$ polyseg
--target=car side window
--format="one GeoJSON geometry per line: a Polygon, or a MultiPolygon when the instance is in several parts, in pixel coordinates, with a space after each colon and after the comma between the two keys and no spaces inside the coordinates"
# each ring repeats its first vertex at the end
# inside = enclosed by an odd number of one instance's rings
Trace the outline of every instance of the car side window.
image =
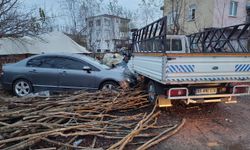
{"type": "Polygon", "coordinates": [[[56,63],[55,58],[56,57],[46,57],[42,59],[42,63],[40,67],[43,68],[55,68],[56,63]]]}
{"type": "Polygon", "coordinates": [[[86,64],[80,61],[78,61],[73,59],[67,58],[59,57],[54,61],[56,61],[56,65],[55,67],[59,69],[65,69],[78,70],[82,70],[83,68],[86,64]]]}
{"type": "Polygon", "coordinates": [[[83,61],[78,60],[64,57],[60,57],[52,56],[54,57],[48,56],[50,57],[45,56],[47,57],[40,57],[34,58],[28,61],[27,64],[28,67],[32,67],[47,68],[67,69],[76,70],[82,70],[84,66],[89,66],[92,70],[93,71],[100,71],[97,68],[83,61]]]}
{"type": "Polygon", "coordinates": [[[27,62],[27,67],[40,67],[42,63],[42,62],[41,58],[34,58],[30,60],[27,62]]]}
{"type": "Polygon", "coordinates": [[[56,57],[36,57],[38,58],[34,58],[28,61],[27,64],[28,67],[32,67],[47,68],[55,68],[55,63],[56,65],[55,58],[56,57]]]}
{"type": "Polygon", "coordinates": [[[98,71],[98,69],[91,65],[83,61],[78,60],[69,58],[59,57],[57,58],[56,59],[56,68],[61,69],[79,70],[82,70],[84,66],[89,66],[92,70],[93,71],[98,71]]]}

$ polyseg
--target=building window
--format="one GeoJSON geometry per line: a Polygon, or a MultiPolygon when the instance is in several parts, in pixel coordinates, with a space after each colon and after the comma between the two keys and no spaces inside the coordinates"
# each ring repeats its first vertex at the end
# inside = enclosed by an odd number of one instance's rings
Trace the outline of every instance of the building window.
{"type": "Polygon", "coordinates": [[[110,20],[105,18],[105,20],[104,21],[106,26],[110,26],[110,20]]]}
{"type": "Polygon", "coordinates": [[[93,27],[93,21],[89,21],[89,27],[93,27]]]}
{"type": "Polygon", "coordinates": [[[100,38],[101,30],[96,30],[96,37],[99,39],[100,38]]]}
{"type": "Polygon", "coordinates": [[[196,19],[196,13],[197,7],[194,3],[193,5],[190,5],[189,8],[188,17],[188,21],[192,21],[196,19]]]}
{"type": "Polygon", "coordinates": [[[96,40],[96,44],[98,48],[100,48],[101,42],[101,40],[96,40]]]}
{"type": "Polygon", "coordinates": [[[121,19],[120,23],[123,24],[127,24],[127,20],[123,20],[121,19]]]}
{"type": "Polygon", "coordinates": [[[105,40],[106,44],[107,44],[107,48],[110,48],[110,41],[109,40],[105,40]]]}
{"type": "Polygon", "coordinates": [[[101,20],[99,19],[100,20],[96,20],[96,26],[101,26],[101,20]]]}
{"type": "Polygon", "coordinates": [[[230,4],[230,8],[229,15],[232,16],[237,16],[238,2],[234,0],[231,0],[230,4]]]}
{"type": "Polygon", "coordinates": [[[111,33],[111,31],[109,30],[105,30],[104,32],[104,36],[107,38],[111,36],[112,36],[111,33]]]}

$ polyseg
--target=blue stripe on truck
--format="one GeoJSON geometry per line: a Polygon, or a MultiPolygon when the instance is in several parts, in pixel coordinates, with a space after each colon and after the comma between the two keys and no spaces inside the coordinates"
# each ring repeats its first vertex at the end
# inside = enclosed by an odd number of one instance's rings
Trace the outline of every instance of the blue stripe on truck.
{"type": "Polygon", "coordinates": [[[167,68],[167,73],[185,73],[194,72],[195,66],[196,65],[168,65],[167,68]]]}
{"type": "Polygon", "coordinates": [[[233,80],[249,80],[250,78],[250,77],[216,77],[212,78],[206,77],[202,77],[204,78],[177,78],[179,79],[173,78],[167,78],[167,81],[174,81],[178,80],[178,82],[197,81],[218,81],[233,80]]]}
{"type": "Polygon", "coordinates": [[[235,72],[249,72],[250,70],[250,64],[239,64],[235,65],[235,72]]]}

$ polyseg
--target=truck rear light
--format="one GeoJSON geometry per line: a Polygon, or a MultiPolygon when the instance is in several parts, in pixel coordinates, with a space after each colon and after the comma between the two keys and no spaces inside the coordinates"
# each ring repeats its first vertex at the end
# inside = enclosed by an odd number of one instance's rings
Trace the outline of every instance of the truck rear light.
{"type": "Polygon", "coordinates": [[[245,94],[249,93],[249,87],[234,87],[234,94],[245,94]]]}
{"type": "Polygon", "coordinates": [[[219,93],[226,93],[227,92],[227,88],[223,87],[224,88],[219,88],[219,93]]]}
{"type": "Polygon", "coordinates": [[[187,89],[171,89],[168,91],[168,95],[171,97],[187,96],[188,92],[187,89]]]}

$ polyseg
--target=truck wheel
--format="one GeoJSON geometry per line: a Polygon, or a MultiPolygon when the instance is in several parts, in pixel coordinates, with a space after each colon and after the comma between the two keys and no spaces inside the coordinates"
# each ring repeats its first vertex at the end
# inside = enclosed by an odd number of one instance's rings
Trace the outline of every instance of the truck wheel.
{"type": "Polygon", "coordinates": [[[155,83],[153,81],[149,81],[148,84],[147,89],[148,97],[148,101],[151,103],[155,103],[156,99],[157,101],[157,95],[158,97],[157,92],[157,91],[155,83]]]}

